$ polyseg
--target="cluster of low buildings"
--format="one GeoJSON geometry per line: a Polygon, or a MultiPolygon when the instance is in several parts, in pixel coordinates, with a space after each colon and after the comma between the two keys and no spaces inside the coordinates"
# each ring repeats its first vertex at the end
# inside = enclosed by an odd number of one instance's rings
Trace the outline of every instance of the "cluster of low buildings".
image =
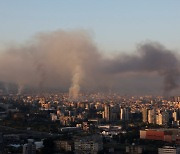
{"type": "Polygon", "coordinates": [[[140,138],[143,139],[156,140],[168,142],[176,144],[179,144],[180,146],[180,129],[166,128],[163,128],[159,129],[152,129],[140,130],[140,138]]]}

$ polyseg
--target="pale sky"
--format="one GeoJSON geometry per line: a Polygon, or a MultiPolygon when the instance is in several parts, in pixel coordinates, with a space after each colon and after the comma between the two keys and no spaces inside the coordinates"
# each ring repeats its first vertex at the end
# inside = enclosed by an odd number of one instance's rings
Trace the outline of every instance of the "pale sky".
{"type": "Polygon", "coordinates": [[[60,29],[66,30],[71,29],[83,29],[88,30],[99,47],[101,49],[108,52],[115,51],[132,51],[137,44],[148,40],[160,42],[168,48],[178,50],[180,49],[180,29],[179,31],[180,23],[180,0],[105,0],[101,1],[95,0],[31,0],[27,1],[23,0],[0,0],[0,45],[9,42],[18,42],[20,43],[28,40],[32,38],[32,36],[39,32],[54,31],[60,29]]]}

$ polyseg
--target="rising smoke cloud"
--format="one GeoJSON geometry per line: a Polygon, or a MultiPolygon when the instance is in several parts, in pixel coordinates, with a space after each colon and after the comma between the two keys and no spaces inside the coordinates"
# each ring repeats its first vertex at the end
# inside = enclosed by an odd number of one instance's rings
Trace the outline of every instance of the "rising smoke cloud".
{"type": "Polygon", "coordinates": [[[112,71],[108,73],[123,73],[127,72],[142,73],[150,74],[151,73],[156,72],[161,76],[163,77],[163,83],[164,81],[163,87],[163,91],[165,95],[174,89],[178,88],[178,76],[180,75],[179,68],[179,60],[177,59],[177,55],[173,52],[164,48],[163,46],[157,43],[151,43],[153,42],[149,43],[143,44],[138,47],[138,51],[136,54],[138,55],[128,55],[116,57],[115,59],[110,62],[110,66],[108,63],[108,67],[107,71],[112,71]]]}
{"type": "Polygon", "coordinates": [[[82,30],[66,31],[59,30],[57,31],[46,33],[39,33],[28,42],[27,42],[22,45],[9,45],[8,47],[0,52],[0,81],[4,83],[4,89],[9,89],[8,85],[9,83],[18,85],[20,93],[27,88],[43,91],[49,89],[57,89],[60,91],[69,91],[70,98],[77,99],[79,91],[105,91],[110,89],[114,89],[114,91],[124,91],[127,93],[134,91],[139,93],[152,91],[156,92],[160,90],[163,84],[163,93],[166,94],[178,88],[179,64],[179,60],[177,57],[177,53],[167,49],[158,43],[150,42],[138,45],[135,54],[126,54],[118,53],[116,56],[109,58],[99,51],[98,48],[87,31],[82,30]]]}
{"type": "Polygon", "coordinates": [[[79,65],[75,67],[75,69],[73,73],[72,82],[71,86],[69,90],[69,95],[70,99],[74,99],[73,100],[78,98],[78,96],[80,89],[80,83],[82,76],[82,70],[80,66],[79,65]]]}

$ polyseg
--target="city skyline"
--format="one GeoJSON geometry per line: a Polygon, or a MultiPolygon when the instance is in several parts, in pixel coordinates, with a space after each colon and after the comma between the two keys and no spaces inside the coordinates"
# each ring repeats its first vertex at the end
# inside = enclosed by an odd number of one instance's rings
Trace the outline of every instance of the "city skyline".
{"type": "Polygon", "coordinates": [[[101,1],[93,0],[35,0],[27,1],[21,0],[15,1],[0,1],[0,121],[0,154],[120,154],[180,154],[180,46],[179,42],[180,12],[180,1],[160,0],[117,1],[105,0],[101,1]]]}

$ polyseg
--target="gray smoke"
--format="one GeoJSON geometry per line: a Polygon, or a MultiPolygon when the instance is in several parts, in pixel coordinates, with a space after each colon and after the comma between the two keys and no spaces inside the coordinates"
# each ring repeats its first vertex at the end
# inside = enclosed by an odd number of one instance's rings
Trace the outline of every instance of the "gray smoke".
{"type": "Polygon", "coordinates": [[[99,51],[97,46],[87,32],[83,30],[65,31],[60,30],[60,31],[45,33],[39,33],[31,40],[21,45],[9,45],[6,49],[0,52],[0,81],[5,82],[5,88],[9,90],[8,83],[18,85],[19,93],[21,93],[27,87],[31,89],[37,89],[41,91],[49,89],[57,89],[60,91],[69,91],[69,97],[72,99],[77,99],[79,91],[109,91],[109,89],[122,92],[130,93],[133,91],[141,93],[142,92],[148,92],[152,91],[156,92],[160,90],[162,83],[164,93],[168,93],[177,88],[178,88],[179,64],[179,60],[175,52],[168,50],[160,44],[151,42],[139,45],[135,54],[125,54],[119,53],[109,58],[99,51]]]}
{"type": "Polygon", "coordinates": [[[173,52],[164,48],[163,46],[157,43],[148,43],[139,46],[136,55],[128,55],[120,56],[110,61],[110,65],[108,64],[107,70],[111,72],[108,73],[123,73],[127,72],[142,73],[150,74],[151,73],[156,72],[161,76],[163,77],[164,87],[164,94],[166,94],[175,89],[178,87],[178,76],[180,75],[179,68],[179,60],[177,59],[177,55],[173,52]]]}

